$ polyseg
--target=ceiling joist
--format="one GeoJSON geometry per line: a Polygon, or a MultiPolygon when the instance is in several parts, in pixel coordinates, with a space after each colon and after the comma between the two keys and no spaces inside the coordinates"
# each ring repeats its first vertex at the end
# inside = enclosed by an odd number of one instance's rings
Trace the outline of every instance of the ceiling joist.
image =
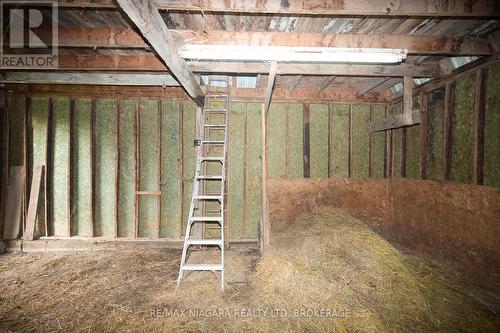
{"type": "MultiPolygon", "coordinates": [[[[360,65],[338,64],[314,64],[280,63],[276,72],[281,75],[326,75],[345,76],[402,77],[407,74],[416,77],[435,77],[444,74],[438,64],[432,63],[414,65],[406,63],[395,65],[360,65]]],[[[68,71],[84,70],[89,71],[140,71],[144,72],[155,71],[163,72],[169,69],[154,54],[124,55],[114,54],[110,55],[93,53],[91,54],[61,54],[58,58],[59,70],[68,71]]],[[[270,64],[262,62],[215,62],[211,61],[197,62],[186,62],[194,73],[213,73],[268,74],[270,64]]]]}
{"type": "MultiPolygon", "coordinates": [[[[417,0],[409,1],[375,0],[350,1],[326,0],[319,3],[315,1],[291,0],[286,1],[278,0],[261,1],[257,0],[244,1],[192,0],[181,1],[175,0],[156,0],[157,8],[170,11],[217,13],[227,12],[232,13],[255,13],[287,15],[294,15],[361,16],[396,16],[419,17],[429,16],[450,17],[500,17],[500,8],[495,1],[484,0],[468,1],[463,0],[455,1],[439,1],[417,0]]],[[[88,8],[115,8],[114,0],[59,0],[58,3],[61,8],[67,7],[88,8]]]]}
{"type": "MultiPolygon", "coordinates": [[[[239,32],[219,31],[197,32],[185,30],[175,31],[179,33],[174,36],[182,43],[182,36],[189,40],[189,44],[218,45],[285,46],[294,47],[329,47],[352,48],[389,48],[406,49],[410,55],[454,55],[459,56],[470,55],[491,55],[499,53],[498,47],[491,38],[465,37],[461,38],[446,36],[407,35],[342,34],[310,33],[278,32],[239,32]]],[[[58,42],[60,47],[116,48],[149,48],[148,44],[132,29],[80,28],[59,28],[58,33],[58,42]]],[[[44,34],[44,31],[38,31],[39,34],[44,34]]]]}

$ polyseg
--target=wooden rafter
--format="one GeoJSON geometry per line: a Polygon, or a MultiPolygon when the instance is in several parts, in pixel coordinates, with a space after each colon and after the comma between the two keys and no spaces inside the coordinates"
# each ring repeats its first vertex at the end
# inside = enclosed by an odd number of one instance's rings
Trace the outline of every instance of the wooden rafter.
{"type": "Polygon", "coordinates": [[[204,94],[196,79],[184,60],[179,56],[177,46],[175,41],[153,2],[150,0],[117,0],[118,4],[140,31],[143,36],[154,49],[183,87],[198,105],[202,104],[204,99],[204,94]]]}
{"type": "MultiPolygon", "coordinates": [[[[266,32],[200,31],[180,30],[177,36],[179,42],[183,42],[181,36],[185,36],[191,44],[218,45],[245,45],[268,46],[333,47],[360,48],[396,48],[407,49],[410,55],[490,55],[497,54],[498,50],[491,38],[439,36],[415,35],[386,35],[364,34],[336,34],[316,33],[266,32]]],[[[131,29],[85,28],[58,28],[58,43],[59,47],[120,48],[150,48],[138,33],[131,29]]],[[[38,35],[43,35],[46,31],[38,31],[38,35]]]]}
{"type": "MultiPolygon", "coordinates": [[[[322,2],[320,7],[316,1],[290,0],[286,1],[276,0],[269,0],[264,2],[259,0],[245,1],[234,1],[230,2],[213,0],[188,0],[184,1],[172,0],[156,0],[158,8],[171,11],[186,11],[207,13],[211,12],[252,13],[273,14],[316,15],[359,16],[409,16],[416,17],[433,16],[456,17],[500,17],[500,9],[495,1],[479,0],[473,2],[467,1],[456,1],[448,2],[420,0],[407,1],[373,0],[348,1],[328,0],[322,2]]],[[[114,0],[58,0],[59,8],[71,7],[86,8],[115,8],[114,0]]]]}
{"type": "Polygon", "coordinates": [[[359,94],[362,95],[363,95],[378,87],[389,80],[391,78],[387,77],[383,77],[379,79],[378,79],[373,82],[370,82],[364,86],[359,90],[359,94]]]}
{"type": "Polygon", "coordinates": [[[277,62],[272,62],[270,67],[268,79],[265,96],[264,103],[265,109],[265,113],[267,114],[270,104],[272,96],[273,89],[275,78],[277,73],[277,69],[278,65],[277,62]]]}
{"type": "Polygon", "coordinates": [[[288,89],[290,94],[293,93],[293,92],[299,83],[302,78],[302,75],[298,75],[296,76],[295,76],[290,84],[289,89],[288,89]]]}
{"type": "Polygon", "coordinates": [[[336,76],[329,76],[325,78],[318,87],[317,89],[317,93],[319,94],[324,90],[331,85],[336,78],[336,76]]]}

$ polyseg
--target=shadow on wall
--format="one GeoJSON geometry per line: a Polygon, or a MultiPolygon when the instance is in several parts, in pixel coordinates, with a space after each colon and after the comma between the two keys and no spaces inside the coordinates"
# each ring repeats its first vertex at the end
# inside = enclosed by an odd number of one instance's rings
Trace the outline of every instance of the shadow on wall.
{"type": "Polygon", "coordinates": [[[387,239],[403,247],[446,263],[467,276],[474,283],[500,294],[500,248],[497,243],[500,238],[500,189],[481,186],[448,184],[428,181],[401,179],[367,180],[341,179],[299,179],[295,180],[268,180],[268,198],[270,206],[270,223],[292,223],[296,217],[319,206],[331,206],[343,209],[355,217],[362,220],[387,239]]]}

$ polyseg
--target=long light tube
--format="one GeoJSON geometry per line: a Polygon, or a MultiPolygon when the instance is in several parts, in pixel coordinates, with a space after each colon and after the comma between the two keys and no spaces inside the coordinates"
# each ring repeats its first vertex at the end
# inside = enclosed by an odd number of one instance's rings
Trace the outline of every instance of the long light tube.
{"type": "Polygon", "coordinates": [[[268,61],[291,62],[311,62],[334,63],[367,63],[371,64],[376,63],[384,64],[389,63],[399,63],[406,59],[407,50],[401,49],[367,48],[345,48],[323,47],[301,47],[267,46],[229,45],[216,45],[186,44],[180,48],[180,54],[182,58],[193,60],[212,60],[245,61],[268,61]]]}

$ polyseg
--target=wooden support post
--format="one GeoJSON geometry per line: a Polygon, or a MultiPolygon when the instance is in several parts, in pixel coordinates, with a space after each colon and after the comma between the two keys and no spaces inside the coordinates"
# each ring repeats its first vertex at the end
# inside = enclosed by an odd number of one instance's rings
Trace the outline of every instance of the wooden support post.
{"type": "Polygon", "coordinates": [[[28,122],[29,114],[31,114],[32,108],[32,100],[30,96],[26,96],[25,101],[25,110],[23,120],[23,178],[22,200],[23,200],[21,219],[22,231],[23,236],[25,232],[26,222],[26,216],[28,208],[29,186],[29,149],[28,126],[28,122]]]}
{"type": "Polygon", "coordinates": [[[327,105],[328,109],[328,114],[327,118],[328,124],[328,174],[327,172],[329,178],[333,177],[332,176],[333,170],[333,156],[332,149],[333,145],[332,140],[332,111],[330,107],[330,104],[327,105]]]}
{"type": "Polygon", "coordinates": [[[95,226],[94,222],[95,218],[95,202],[96,204],[95,196],[96,182],[95,177],[96,155],[95,151],[96,139],[95,135],[96,119],[96,100],[92,98],[91,102],[90,137],[91,137],[90,144],[90,151],[91,166],[90,170],[91,188],[91,201],[89,225],[89,236],[94,238],[95,232],[95,226]]]}
{"type": "Polygon", "coordinates": [[[8,180],[9,156],[9,117],[8,98],[6,90],[2,90],[2,96],[3,103],[0,107],[2,123],[0,125],[2,129],[2,134],[3,136],[0,147],[0,153],[2,157],[1,173],[2,177],[0,180],[1,184],[0,203],[2,209],[0,211],[0,240],[3,240],[4,236],[4,222],[6,198],[6,188],[8,184],[8,180]]]}
{"type": "Polygon", "coordinates": [[[261,249],[265,252],[267,247],[270,243],[270,236],[271,228],[269,218],[268,204],[267,197],[267,126],[266,122],[267,116],[267,109],[265,104],[262,104],[261,115],[261,143],[262,165],[262,227],[261,229],[262,233],[260,241],[261,241],[261,249]]]}
{"type": "MultiPolygon", "coordinates": [[[[139,134],[140,122],[140,101],[136,100],[134,127],[134,131],[135,163],[135,192],[137,193],[140,189],[140,164],[139,160],[140,152],[140,138],[139,134]]],[[[134,195],[134,238],[138,238],[139,234],[139,213],[140,209],[139,204],[139,197],[136,195],[134,195]]]]}
{"type": "Polygon", "coordinates": [[[120,151],[119,147],[120,129],[121,100],[117,98],[116,103],[116,124],[115,147],[115,171],[114,194],[115,192],[114,201],[115,216],[114,223],[114,237],[117,238],[119,237],[119,217],[120,219],[119,212],[119,190],[120,168],[120,151]]]}
{"type": "Polygon", "coordinates": [[[403,81],[403,104],[404,102],[403,109],[403,113],[406,114],[412,114],[413,110],[413,80],[411,76],[404,76],[403,81]]]}
{"type": "Polygon", "coordinates": [[[162,151],[161,153],[162,147],[162,114],[163,102],[161,98],[158,102],[157,118],[158,116],[157,129],[158,133],[157,134],[157,190],[160,194],[157,198],[157,238],[160,238],[161,234],[161,186],[162,181],[161,180],[162,176],[161,169],[162,151]]]}
{"type": "MultiPolygon", "coordinates": [[[[368,156],[369,154],[368,163],[368,177],[372,179],[372,138],[373,134],[371,133],[369,133],[368,148],[368,156]]],[[[369,107],[369,122],[372,122],[373,116],[373,104],[370,104],[369,107]]]]}
{"type": "Polygon", "coordinates": [[[454,91],[454,84],[451,82],[447,82],[445,86],[445,95],[444,116],[443,151],[443,178],[445,182],[451,179],[451,169],[452,147],[452,125],[453,113],[454,91]]]}
{"type": "Polygon", "coordinates": [[[426,92],[420,92],[420,119],[419,146],[419,173],[420,179],[426,179],[426,150],[427,130],[428,108],[428,96],[426,92]]]}
{"type": "Polygon", "coordinates": [[[52,143],[53,140],[52,135],[52,127],[54,108],[54,102],[53,98],[49,98],[48,121],[46,143],[47,141],[46,156],[45,185],[45,236],[49,236],[51,234],[52,212],[51,202],[52,196],[53,162],[52,159],[53,154],[52,143]]]}
{"type": "Polygon", "coordinates": [[[407,154],[407,130],[404,126],[401,130],[401,163],[400,174],[401,178],[406,178],[406,174],[407,154]]]}
{"type": "MultiPolygon", "coordinates": [[[[393,135],[392,130],[389,130],[385,132],[385,144],[386,142],[385,149],[386,153],[385,168],[385,176],[386,178],[390,178],[392,177],[392,173],[393,149],[392,150],[393,144],[392,146],[393,141],[392,139],[393,135]]],[[[386,118],[391,116],[394,106],[393,104],[389,104],[386,108],[385,116],[386,118]]]]}
{"type": "Polygon", "coordinates": [[[348,124],[349,128],[348,135],[348,178],[351,178],[352,174],[352,104],[349,104],[348,117],[348,124]]]}
{"type": "Polygon", "coordinates": [[[304,178],[310,178],[310,115],[309,104],[305,103],[303,106],[303,160],[304,170],[303,174],[304,178]]]}
{"type": "Polygon", "coordinates": [[[72,175],[73,163],[74,162],[73,157],[73,139],[74,141],[73,132],[73,122],[75,110],[75,99],[71,97],[70,101],[69,120],[68,118],[69,124],[69,141],[70,143],[68,149],[68,181],[67,204],[67,213],[68,219],[67,230],[67,236],[70,237],[72,236],[72,203],[73,179],[72,175]]]}
{"type": "Polygon", "coordinates": [[[474,131],[473,154],[473,184],[478,185],[482,185],[484,180],[484,149],[485,127],[486,84],[486,70],[482,68],[476,72],[475,96],[474,119],[474,131]]]}

